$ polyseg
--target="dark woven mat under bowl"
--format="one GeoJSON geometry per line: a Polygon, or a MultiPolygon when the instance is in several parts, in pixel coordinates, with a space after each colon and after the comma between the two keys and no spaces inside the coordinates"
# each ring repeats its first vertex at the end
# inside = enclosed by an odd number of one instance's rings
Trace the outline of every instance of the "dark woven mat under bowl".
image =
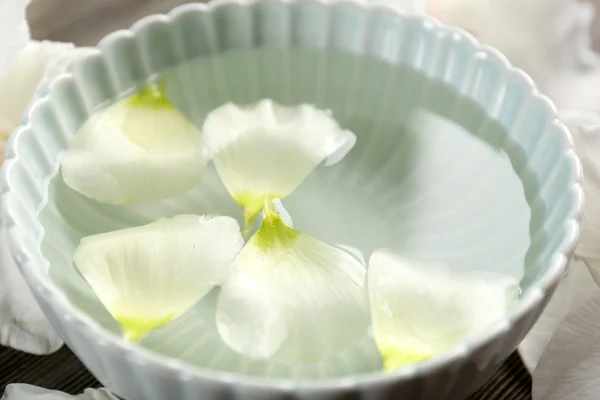
{"type": "MultiPolygon", "coordinates": [[[[79,394],[87,387],[98,387],[99,383],[94,378],[66,346],[56,353],[48,356],[35,356],[0,347],[0,394],[4,392],[5,386],[11,383],[26,383],[72,394],[79,394]]],[[[531,379],[518,354],[514,352],[511,356],[485,386],[472,396],[468,400],[531,400],[531,379]]]]}

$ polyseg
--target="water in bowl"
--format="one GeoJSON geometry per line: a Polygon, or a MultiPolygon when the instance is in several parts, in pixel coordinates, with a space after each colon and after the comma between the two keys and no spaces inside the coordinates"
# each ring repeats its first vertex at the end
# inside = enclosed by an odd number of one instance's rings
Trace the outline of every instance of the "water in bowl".
{"type": "MultiPolygon", "coordinates": [[[[267,97],[286,105],[308,103],[331,111],[341,125],[357,134],[357,144],[342,162],[332,167],[318,167],[283,204],[293,217],[294,227],[330,244],[343,244],[361,250],[367,259],[374,249],[387,246],[421,257],[444,261],[454,269],[502,271],[523,279],[530,240],[531,211],[524,192],[524,183],[511,164],[512,152],[518,152],[501,124],[487,116],[486,107],[470,100],[450,85],[428,79],[426,75],[408,67],[398,67],[376,59],[361,58],[348,54],[303,50],[283,51],[265,49],[249,51],[233,51],[209,58],[202,58],[163,71],[171,100],[192,120],[200,126],[209,111],[228,101],[246,105],[267,97]]],[[[48,200],[39,215],[46,232],[41,241],[44,254],[50,262],[52,278],[75,304],[105,328],[118,334],[119,328],[73,265],[72,255],[81,237],[151,222],[157,218],[185,213],[230,215],[242,222],[240,207],[228,195],[213,168],[209,167],[201,185],[181,196],[156,203],[127,206],[112,206],[95,202],[70,190],[56,171],[48,180],[48,200]]],[[[245,359],[227,348],[220,340],[214,326],[216,289],[191,311],[145,338],[140,344],[156,351],[199,366],[263,376],[320,378],[378,371],[381,367],[381,360],[371,339],[367,337],[353,348],[317,365],[293,367],[245,359]]]]}

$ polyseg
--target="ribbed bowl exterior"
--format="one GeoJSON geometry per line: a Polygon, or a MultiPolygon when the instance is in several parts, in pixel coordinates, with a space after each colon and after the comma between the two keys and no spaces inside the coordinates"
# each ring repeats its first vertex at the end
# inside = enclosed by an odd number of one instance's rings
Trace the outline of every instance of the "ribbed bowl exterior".
{"type": "MultiPolygon", "coordinates": [[[[413,400],[461,399],[483,384],[512,352],[534,324],[562,278],[578,237],[583,200],[581,169],[568,132],[557,119],[553,105],[537,91],[530,79],[494,50],[479,44],[467,34],[426,17],[406,15],[390,6],[358,1],[272,1],[219,1],[209,4],[190,4],[176,9],[167,15],[152,16],[139,21],[131,29],[110,34],[93,50],[73,63],[70,73],[60,77],[31,105],[20,128],[11,137],[3,170],[2,217],[8,232],[11,251],[48,320],[75,353],[104,386],[127,400],[201,399],[206,400],[337,400],[341,399],[382,400],[408,399],[413,400]],[[508,132],[507,146],[513,146],[511,164],[525,184],[528,180],[537,184],[525,185],[525,196],[531,207],[531,248],[537,249],[538,277],[524,276],[530,282],[517,309],[491,329],[431,361],[390,374],[375,374],[314,382],[259,379],[194,367],[125,342],[99,325],[73,305],[49,277],[49,263],[39,245],[45,230],[39,219],[50,177],[57,169],[60,155],[75,131],[90,114],[164,70],[199,57],[209,57],[231,50],[251,50],[260,48],[320,50],[376,59],[392,65],[410,66],[433,80],[451,86],[475,103],[508,132]]],[[[224,100],[235,93],[219,92],[224,100]]],[[[420,91],[415,97],[436,95],[420,91]]]]}

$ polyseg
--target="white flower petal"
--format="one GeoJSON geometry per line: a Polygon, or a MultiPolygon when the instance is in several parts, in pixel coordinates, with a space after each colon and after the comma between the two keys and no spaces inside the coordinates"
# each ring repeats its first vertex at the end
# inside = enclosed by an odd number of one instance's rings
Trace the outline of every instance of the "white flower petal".
{"type": "Polygon", "coordinates": [[[542,353],[550,341],[556,330],[567,314],[582,301],[592,295],[598,288],[588,270],[586,266],[581,262],[574,260],[570,262],[568,274],[560,284],[546,308],[534,326],[519,346],[519,352],[524,363],[530,372],[533,372],[542,353]]]}
{"type": "Polygon", "coordinates": [[[66,67],[73,57],[82,50],[75,48],[72,44],[53,42],[45,42],[30,41],[19,54],[9,74],[0,75],[0,141],[6,141],[14,129],[18,126],[27,106],[36,92],[47,89],[48,84],[51,79],[66,71],[66,67]]]}
{"type": "Polygon", "coordinates": [[[0,232],[0,345],[6,346],[33,354],[49,354],[59,349],[63,343],[61,339],[53,329],[43,314],[32,295],[17,266],[14,262],[7,246],[5,229],[1,227],[0,232]]]}
{"type": "Polygon", "coordinates": [[[504,316],[511,302],[518,297],[518,282],[516,278],[504,274],[479,271],[454,273],[444,264],[429,263],[406,258],[391,250],[382,249],[374,252],[370,259],[368,271],[368,286],[370,298],[373,334],[384,360],[385,369],[390,370],[429,358],[451,347],[468,335],[479,331],[489,326],[504,316]]]}
{"type": "MultiPolygon", "coordinates": [[[[352,346],[367,335],[368,323],[368,301],[365,285],[365,268],[351,255],[340,249],[325,244],[309,236],[286,226],[276,214],[269,212],[264,219],[261,228],[248,242],[234,262],[237,269],[251,279],[256,287],[272,300],[279,308],[288,332],[287,339],[272,359],[288,364],[307,363],[322,360],[352,346]]],[[[268,328],[263,318],[263,327],[251,325],[243,335],[241,328],[235,336],[222,338],[233,349],[246,348],[245,343],[259,342],[261,338],[252,336],[268,329],[274,330],[270,335],[281,338],[284,327],[280,326],[268,328]]],[[[226,319],[232,324],[245,326],[257,310],[252,308],[252,316],[219,307],[216,320],[222,321],[226,319]],[[218,315],[227,312],[227,315],[218,315]]],[[[225,304],[242,299],[230,300],[231,292],[226,291],[221,294],[220,304],[225,304]]],[[[274,342],[269,349],[278,347],[274,342]]],[[[264,313],[274,313],[270,310],[264,313]]]]}
{"type": "Polygon", "coordinates": [[[116,396],[112,395],[109,391],[103,388],[99,389],[86,389],[83,394],[73,396],[62,392],[46,389],[26,384],[11,384],[6,387],[2,400],[61,400],[65,399],[82,400],[119,400],[116,396]]]}
{"type": "Polygon", "coordinates": [[[107,309],[121,325],[125,335],[135,340],[185,312],[215,286],[224,282],[229,275],[231,263],[244,244],[236,221],[228,216],[210,217],[190,215],[182,215],[171,218],[159,220],[147,225],[83,238],[74,255],[75,264],[107,309]]]}
{"type": "Polygon", "coordinates": [[[356,135],[352,132],[348,130],[343,131],[345,132],[347,138],[345,144],[341,147],[334,153],[327,158],[324,163],[325,166],[332,166],[340,162],[352,149],[356,143],[357,139],[356,135]]]}
{"type": "Polygon", "coordinates": [[[62,160],[62,172],[65,182],[74,190],[97,201],[113,204],[125,204],[155,201],[183,194],[200,182],[206,162],[206,155],[199,130],[180,113],[169,101],[161,89],[149,88],[142,92],[119,102],[93,115],[74,136],[62,160]]]}
{"type": "Polygon", "coordinates": [[[19,52],[27,43],[30,37],[30,34],[26,19],[26,8],[31,0],[5,0],[0,3],[0,77],[10,71],[19,52]]]}
{"type": "Polygon", "coordinates": [[[562,120],[569,128],[572,134],[576,150],[582,164],[584,179],[583,186],[585,197],[584,216],[581,223],[579,240],[574,257],[585,262],[596,282],[600,286],[600,247],[598,243],[600,239],[600,121],[600,114],[591,112],[575,111],[566,111],[561,114],[562,120]]]}
{"type": "Polygon", "coordinates": [[[356,257],[359,262],[366,267],[367,263],[363,253],[361,250],[355,247],[349,245],[341,244],[337,244],[336,246],[342,249],[356,257]]]}
{"type": "Polygon", "coordinates": [[[351,138],[326,111],[322,111],[305,104],[295,107],[284,107],[270,100],[264,100],[252,106],[241,107],[228,103],[212,111],[205,120],[202,129],[206,145],[212,154],[217,170],[227,190],[244,209],[246,234],[251,228],[267,197],[282,199],[291,193],[317,165],[346,145],[351,138]]]}
{"type": "Polygon", "coordinates": [[[533,400],[565,400],[570,399],[593,400],[597,399],[600,392],[600,341],[597,336],[600,331],[600,290],[596,295],[582,302],[573,309],[559,326],[549,345],[545,349],[533,374],[533,400]]]}
{"type": "Polygon", "coordinates": [[[275,209],[280,216],[283,221],[288,227],[293,228],[293,221],[291,216],[281,201],[282,200],[276,199],[274,202],[275,209]]]}
{"type": "Polygon", "coordinates": [[[274,298],[245,274],[239,273],[225,283],[221,290],[221,294],[218,302],[216,318],[218,331],[223,341],[239,353],[258,359],[263,359],[271,357],[288,337],[288,329],[282,311],[274,298]]]}

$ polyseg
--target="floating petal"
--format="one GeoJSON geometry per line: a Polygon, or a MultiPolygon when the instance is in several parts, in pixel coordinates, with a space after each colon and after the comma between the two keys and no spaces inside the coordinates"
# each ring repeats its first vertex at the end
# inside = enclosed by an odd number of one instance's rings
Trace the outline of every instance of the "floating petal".
{"type": "Polygon", "coordinates": [[[342,249],[356,257],[356,258],[360,263],[366,267],[367,263],[363,253],[361,250],[355,247],[349,245],[341,244],[337,244],[336,246],[342,249]]]}
{"type": "Polygon", "coordinates": [[[368,327],[368,302],[365,284],[366,269],[355,257],[336,247],[325,244],[307,235],[286,226],[275,212],[269,210],[266,214],[261,227],[252,237],[235,260],[237,270],[253,282],[245,294],[226,290],[221,294],[217,311],[217,319],[220,333],[236,328],[236,334],[222,335],[222,339],[231,347],[248,356],[256,356],[251,343],[262,343],[264,332],[268,331],[271,342],[260,355],[288,364],[308,363],[324,359],[350,347],[366,336],[368,327]],[[240,295],[253,305],[242,312],[236,311],[232,304],[243,301],[240,295]],[[255,319],[255,315],[262,306],[266,315],[281,315],[282,319],[269,318],[255,319]],[[287,339],[279,346],[284,331],[287,331],[287,339]],[[261,293],[260,301],[253,293],[261,293]]]}
{"type": "Polygon", "coordinates": [[[212,111],[205,120],[202,129],[206,145],[212,155],[218,172],[227,190],[244,209],[246,234],[251,229],[255,219],[262,208],[265,198],[273,198],[282,199],[291,193],[315,167],[328,157],[344,148],[352,139],[327,112],[305,104],[295,107],[284,107],[270,100],[264,100],[252,106],[241,107],[228,103],[212,111]]]}
{"type": "Polygon", "coordinates": [[[382,249],[374,252],[370,259],[368,273],[368,286],[370,298],[373,333],[376,342],[384,359],[384,369],[391,370],[416,362],[427,359],[455,345],[467,335],[483,329],[503,317],[512,301],[517,299],[519,292],[517,279],[505,274],[486,272],[452,272],[443,264],[427,263],[406,258],[391,250],[382,249]]]}
{"type": "Polygon", "coordinates": [[[190,215],[182,215],[167,219],[161,219],[148,225],[86,237],[81,242],[74,255],[75,264],[106,308],[121,325],[124,335],[132,340],[138,340],[149,332],[161,326],[185,312],[214,287],[224,282],[229,277],[230,265],[244,244],[236,221],[228,216],[210,217],[190,215]]]}
{"type": "Polygon", "coordinates": [[[199,130],[173,106],[162,89],[153,87],[117,103],[93,115],[74,136],[62,161],[62,173],[66,184],[76,191],[97,201],[113,204],[125,204],[155,201],[183,194],[200,182],[207,159],[199,130]]]}
{"type": "Polygon", "coordinates": [[[222,287],[218,303],[217,326],[220,335],[224,342],[228,343],[235,351],[253,358],[262,359],[268,358],[277,351],[289,335],[282,311],[276,300],[260,286],[245,274],[239,272],[222,287]]]}
{"type": "Polygon", "coordinates": [[[352,149],[356,143],[357,139],[356,135],[352,132],[347,130],[343,132],[346,134],[346,140],[345,144],[341,147],[334,153],[327,158],[324,163],[325,166],[332,166],[340,162],[352,149]]]}
{"type": "Polygon", "coordinates": [[[274,206],[276,211],[280,216],[285,225],[286,225],[291,228],[293,228],[293,222],[292,218],[290,214],[284,206],[281,200],[275,200],[274,202],[274,206]]]}

